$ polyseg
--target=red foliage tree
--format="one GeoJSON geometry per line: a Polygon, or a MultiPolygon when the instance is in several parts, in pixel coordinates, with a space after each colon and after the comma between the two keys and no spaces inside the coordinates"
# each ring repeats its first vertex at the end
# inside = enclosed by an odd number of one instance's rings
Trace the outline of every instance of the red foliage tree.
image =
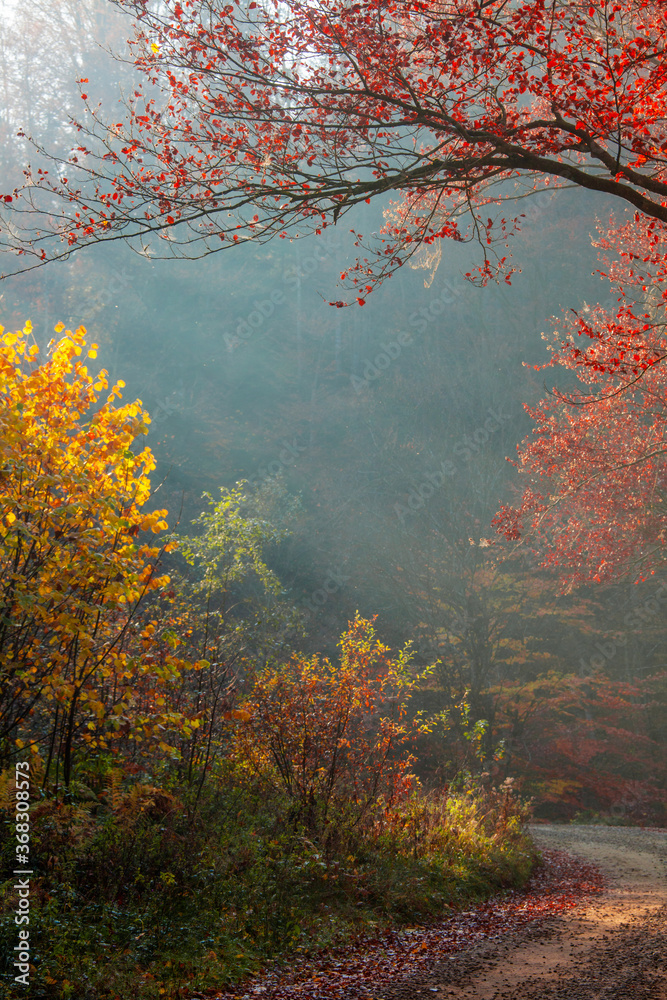
{"type": "Polygon", "coordinates": [[[605,234],[598,245],[615,251],[616,258],[607,263],[606,276],[611,280],[617,301],[614,308],[593,307],[565,314],[557,326],[551,364],[576,372],[581,387],[569,393],[556,390],[535,408],[526,407],[536,425],[532,436],[519,446],[518,471],[530,481],[518,506],[503,508],[493,521],[499,531],[510,538],[529,537],[540,554],[542,565],[554,568],[567,588],[590,581],[605,582],[629,572],[639,581],[664,563],[667,522],[667,474],[663,460],[667,449],[667,391],[665,309],[667,302],[666,233],[638,220],[605,234]]]}
{"type": "Polygon", "coordinates": [[[524,790],[535,798],[539,813],[544,817],[572,817],[583,808],[604,813],[616,819],[663,823],[665,816],[665,790],[667,774],[662,736],[664,729],[665,671],[629,682],[614,680],[597,671],[586,677],[550,673],[529,684],[505,685],[497,699],[502,724],[499,728],[508,748],[509,768],[525,781],[524,790]]]}
{"type": "Polygon", "coordinates": [[[485,255],[479,272],[485,280],[505,265],[501,244],[520,221],[512,218],[512,204],[537,186],[575,186],[616,196],[659,226],[667,220],[666,141],[664,118],[667,65],[664,57],[667,20],[664,4],[642,0],[533,0],[508,4],[505,0],[369,0],[341,3],[337,0],[210,0],[168,0],[154,7],[143,0],[114,0],[136,20],[135,57],[147,85],[134,91],[128,120],[109,124],[94,108],[71,155],[51,156],[55,170],[29,172],[23,189],[4,196],[12,219],[2,230],[5,249],[31,255],[25,267],[63,256],[82,245],[110,239],[164,237],[167,252],[196,256],[249,240],[322,229],[358,203],[398,190],[404,199],[382,237],[372,242],[370,257],[357,261],[346,280],[359,299],[421,246],[442,237],[479,240],[485,255]]]}

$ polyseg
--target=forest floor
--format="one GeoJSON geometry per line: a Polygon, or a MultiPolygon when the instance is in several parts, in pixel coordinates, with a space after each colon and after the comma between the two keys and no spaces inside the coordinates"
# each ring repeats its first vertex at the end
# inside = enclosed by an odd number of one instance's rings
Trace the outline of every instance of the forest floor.
{"type": "Polygon", "coordinates": [[[524,890],[509,892],[431,926],[387,933],[374,940],[366,940],[340,953],[299,958],[286,969],[277,968],[221,996],[249,1000],[422,1000],[427,996],[440,1000],[635,1000],[667,1000],[667,830],[579,825],[543,825],[530,828],[545,861],[524,890]]]}

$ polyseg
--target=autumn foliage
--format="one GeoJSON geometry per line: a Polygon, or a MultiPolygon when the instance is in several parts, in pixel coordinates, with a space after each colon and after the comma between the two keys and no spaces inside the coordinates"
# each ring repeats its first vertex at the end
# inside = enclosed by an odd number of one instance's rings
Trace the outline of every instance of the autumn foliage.
{"type": "Polygon", "coordinates": [[[147,82],[132,93],[126,120],[110,122],[101,109],[88,107],[87,80],[79,81],[87,110],[63,177],[60,152],[50,153],[59,170],[32,170],[24,187],[3,197],[12,222],[2,228],[6,247],[28,255],[28,267],[97,241],[131,237],[167,254],[195,256],[241,243],[310,230],[318,233],[360,203],[397,191],[403,200],[380,238],[369,241],[357,232],[357,246],[370,249],[343,277],[361,303],[373,284],[400,266],[419,246],[443,238],[478,240],[484,258],[479,270],[484,280],[507,268],[507,240],[521,223],[520,198],[538,186],[574,186],[614,197],[660,225],[667,220],[667,184],[664,179],[665,5],[645,0],[588,0],[584,3],[489,0],[398,0],[238,3],[171,0],[154,8],[143,0],[116,0],[117,6],[135,18],[135,65],[147,82]],[[65,213],[53,222],[52,195],[59,197],[65,213]]]}
{"type": "Polygon", "coordinates": [[[124,383],[114,384],[102,401],[99,396],[109,388],[106,371],[91,376],[84,361],[96,357],[96,345],[87,346],[83,327],[51,343],[48,357],[41,365],[29,324],[17,333],[3,332],[0,344],[0,719],[4,755],[16,746],[40,747],[49,769],[52,762],[62,765],[62,779],[69,784],[74,746],[105,747],[116,738],[130,735],[139,740],[159,733],[171,721],[162,686],[179,675],[179,660],[163,656],[160,671],[148,656],[156,625],[146,620],[138,630],[131,624],[143,599],[167,582],[158,570],[160,548],[150,540],[166,527],[163,510],[143,511],[150,498],[149,472],[155,467],[150,450],[132,451],[133,442],[146,431],[148,418],[139,401],[116,406],[124,383]]]}
{"type": "Polygon", "coordinates": [[[664,722],[665,671],[628,681],[612,679],[598,669],[587,676],[550,672],[530,683],[506,683],[496,691],[498,728],[512,749],[512,771],[520,775],[525,791],[533,796],[537,813],[541,818],[572,819],[581,816],[604,816],[615,822],[663,823],[665,818],[665,782],[667,778],[662,737],[664,722]]]}
{"type": "Polygon", "coordinates": [[[535,424],[533,434],[518,449],[517,469],[526,483],[520,503],[502,508],[495,520],[496,529],[511,539],[524,539],[539,553],[541,564],[556,571],[565,587],[588,582],[608,582],[628,573],[641,580],[664,565],[666,517],[665,437],[667,414],[665,403],[667,342],[664,330],[667,296],[664,231],[637,219],[631,224],[602,232],[597,245],[614,256],[603,261],[613,304],[567,311],[555,324],[549,365],[577,375],[579,386],[569,391],[558,387],[536,407],[526,407],[535,424]]]}
{"type": "Polygon", "coordinates": [[[315,832],[323,833],[331,821],[330,813],[349,810],[356,823],[381,796],[387,803],[401,799],[412,786],[410,742],[418,728],[412,725],[407,714],[409,697],[420,678],[411,668],[408,649],[391,658],[389,649],[377,640],[372,623],[357,615],[340,639],[340,663],[334,664],[317,656],[307,659],[295,655],[287,664],[268,667],[255,676],[248,694],[234,715],[239,720],[232,751],[244,768],[287,796],[294,806],[294,816],[315,832]]]}

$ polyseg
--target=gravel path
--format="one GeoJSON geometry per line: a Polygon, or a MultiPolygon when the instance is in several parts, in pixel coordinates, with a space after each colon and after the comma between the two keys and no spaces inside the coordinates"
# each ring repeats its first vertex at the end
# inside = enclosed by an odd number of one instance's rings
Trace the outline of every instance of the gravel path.
{"type": "Polygon", "coordinates": [[[426,995],[443,1000],[649,1000],[667,1000],[667,830],[595,826],[546,826],[534,826],[531,831],[539,848],[567,851],[599,866],[605,878],[605,891],[564,915],[554,917],[540,927],[528,928],[461,952],[454,961],[435,962],[426,975],[413,976],[381,992],[384,1000],[415,1000],[426,995]]]}

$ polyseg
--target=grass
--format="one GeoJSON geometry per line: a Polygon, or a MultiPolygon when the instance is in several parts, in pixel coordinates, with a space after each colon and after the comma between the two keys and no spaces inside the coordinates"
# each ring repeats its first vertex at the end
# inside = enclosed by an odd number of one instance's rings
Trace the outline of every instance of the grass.
{"type": "MultiPolygon", "coordinates": [[[[507,784],[496,791],[470,787],[446,796],[417,794],[397,808],[381,804],[355,827],[341,814],[316,834],[295,822],[288,801],[267,797],[251,787],[235,785],[230,779],[207,786],[194,822],[185,790],[157,788],[146,781],[114,790],[114,794],[68,804],[45,801],[33,807],[31,855],[33,870],[30,927],[33,967],[24,998],[111,1000],[132,996],[140,1000],[171,1000],[239,981],[276,959],[339,946],[363,933],[388,926],[426,922],[527,879],[535,859],[523,828],[528,813],[507,784]]],[[[10,877],[3,887],[7,916],[0,927],[0,955],[11,956],[18,935],[12,917],[16,905],[10,877]]],[[[13,869],[13,832],[6,812],[3,824],[3,869],[13,869]]],[[[14,986],[11,958],[0,959],[0,981],[9,997],[14,986]]]]}

